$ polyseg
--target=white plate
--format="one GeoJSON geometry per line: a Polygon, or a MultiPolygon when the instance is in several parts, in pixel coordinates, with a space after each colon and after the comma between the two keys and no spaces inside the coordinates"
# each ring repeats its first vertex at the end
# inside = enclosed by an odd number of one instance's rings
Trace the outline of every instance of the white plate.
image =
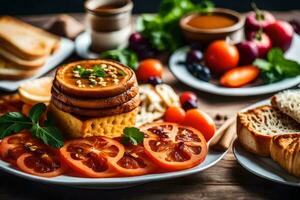
{"type": "MultiPolygon", "coordinates": [[[[236,158],[240,165],[250,172],[265,179],[279,183],[289,185],[300,187],[300,179],[289,174],[275,162],[270,158],[257,156],[248,152],[242,148],[238,141],[239,140],[236,140],[233,145],[233,152],[236,158]]],[[[269,105],[270,100],[269,99],[257,103],[250,106],[245,109],[241,110],[244,111],[263,105],[269,105]]]]}
{"type": "Polygon", "coordinates": [[[95,59],[99,57],[99,53],[95,53],[91,51],[90,50],[89,48],[91,44],[91,38],[89,33],[87,32],[82,32],[75,40],[75,48],[76,52],[81,58],[88,59],[95,59]]]}
{"type": "Polygon", "coordinates": [[[59,49],[52,55],[48,58],[46,62],[38,71],[35,75],[27,79],[23,79],[18,81],[12,80],[6,81],[0,81],[0,89],[2,90],[11,92],[17,90],[20,85],[24,82],[35,79],[43,75],[56,67],[64,60],[69,56],[71,55],[74,50],[74,43],[70,40],[65,38],[61,38],[60,45],[59,49]]]}
{"type": "Polygon", "coordinates": [[[140,176],[131,177],[113,178],[81,178],[62,175],[62,176],[51,178],[45,178],[31,175],[20,171],[12,167],[7,163],[0,160],[0,169],[9,173],[20,177],[26,179],[42,183],[60,185],[76,187],[85,188],[93,188],[110,189],[125,188],[130,187],[141,184],[169,179],[185,176],[200,172],[214,165],[224,157],[227,152],[223,152],[209,151],[209,152],[204,162],[197,166],[193,168],[185,170],[174,172],[156,174],[152,174],[140,176]]]}
{"type": "MultiPolygon", "coordinates": [[[[295,86],[300,83],[300,76],[293,78],[286,79],[276,83],[265,85],[255,86],[251,87],[235,88],[227,88],[211,83],[200,80],[196,78],[182,65],[178,64],[178,62],[186,60],[185,59],[186,54],[190,47],[183,47],[174,52],[171,57],[169,61],[169,66],[171,71],[179,80],[187,85],[199,90],[214,94],[230,96],[241,96],[258,95],[276,92],[285,89],[295,86]]],[[[286,53],[286,57],[294,60],[300,63],[300,39],[299,35],[295,34],[293,40],[291,47],[286,53]]]]}

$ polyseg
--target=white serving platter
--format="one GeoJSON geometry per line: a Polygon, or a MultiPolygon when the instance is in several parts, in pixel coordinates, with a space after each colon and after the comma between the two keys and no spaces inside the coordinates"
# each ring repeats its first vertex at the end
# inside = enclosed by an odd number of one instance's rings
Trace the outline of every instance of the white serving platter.
{"type": "MultiPolygon", "coordinates": [[[[287,185],[295,186],[300,187],[300,178],[298,178],[289,174],[274,161],[270,158],[266,157],[261,157],[247,152],[239,143],[237,139],[233,144],[233,152],[239,164],[244,168],[250,172],[262,178],[275,182],[287,185]]],[[[260,106],[264,105],[268,105],[270,104],[270,100],[269,99],[254,104],[242,110],[243,111],[244,111],[260,106]]]]}
{"type": "Polygon", "coordinates": [[[60,45],[59,49],[52,55],[48,58],[46,62],[38,71],[35,75],[29,78],[16,81],[14,80],[4,80],[0,81],[0,90],[11,92],[17,90],[20,85],[24,82],[35,79],[42,76],[43,75],[56,67],[64,60],[72,54],[74,50],[74,42],[70,40],[65,38],[61,38],[60,45]]]}
{"type": "Polygon", "coordinates": [[[32,175],[23,172],[11,166],[10,164],[0,160],[0,170],[4,171],[13,175],[29,180],[33,181],[47,184],[60,185],[83,188],[104,189],[112,189],[125,188],[147,183],[164,180],[176,178],[198,173],[214,165],[222,159],[226,155],[227,151],[223,152],[220,152],[209,150],[208,154],[204,162],[193,168],[185,170],[174,172],[163,173],[151,174],[139,176],[130,177],[112,178],[85,178],[75,177],[64,175],[52,178],[45,178],[32,175]]]}
{"type": "MultiPolygon", "coordinates": [[[[171,71],[178,80],[187,85],[198,90],[214,94],[228,96],[242,96],[259,95],[271,93],[283,90],[298,85],[300,82],[300,76],[283,80],[272,84],[264,85],[256,85],[239,88],[228,88],[212,83],[203,81],[196,78],[187,70],[185,66],[178,63],[184,61],[185,61],[186,54],[190,47],[183,47],[174,52],[170,58],[169,62],[169,66],[171,71]]],[[[300,36],[295,33],[292,44],[289,50],[285,54],[286,58],[292,59],[300,63],[300,36]]]]}

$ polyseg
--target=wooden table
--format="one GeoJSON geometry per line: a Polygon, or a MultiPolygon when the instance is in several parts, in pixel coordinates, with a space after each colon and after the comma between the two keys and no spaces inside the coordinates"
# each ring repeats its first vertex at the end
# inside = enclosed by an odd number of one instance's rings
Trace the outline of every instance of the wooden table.
{"type": "MultiPolygon", "coordinates": [[[[182,200],[199,199],[228,199],[232,200],[237,199],[299,199],[300,189],[273,183],[269,181],[262,179],[248,172],[238,164],[230,150],[223,160],[214,166],[200,173],[185,177],[171,180],[158,182],[137,186],[132,188],[116,190],[96,190],[80,189],[58,186],[46,185],[29,181],[0,172],[0,200],[9,199],[82,199],[132,199],[136,200],[141,199],[178,199],[182,200]]],[[[238,97],[240,98],[219,96],[197,91],[190,88],[180,83],[168,71],[165,75],[164,80],[175,88],[179,92],[187,90],[191,90],[198,94],[201,109],[207,112],[213,116],[218,113],[223,115],[232,116],[240,109],[252,103],[269,97],[270,95],[251,97],[238,97]]],[[[45,28],[55,19],[56,15],[49,15],[45,16],[33,16],[21,17],[26,21],[38,26],[45,28]]],[[[276,16],[283,19],[300,19],[300,11],[292,11],[283,13],[275,12],[276,16]]],[[[83,22],[83,14],[71,14],[79,20],[83,22]]],[[[66,62],[80,59],[74,53],[66,62]]]]}

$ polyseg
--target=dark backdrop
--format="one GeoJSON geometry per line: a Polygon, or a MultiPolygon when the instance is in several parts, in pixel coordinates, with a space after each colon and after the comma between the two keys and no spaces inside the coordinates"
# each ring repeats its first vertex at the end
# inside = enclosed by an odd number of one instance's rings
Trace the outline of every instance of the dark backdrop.
{"type": "MultiPolygon", "coordinates": [[[[83,12],[83,0],[0,0],[0,14],[21,15],[34,14],[57,13],[79,12],[83,12]]],[[[264,9],[273,10],[285,10],[300,9],[300,0],[254,0],[259,7],[264,9]]],[[[216,6],[229,8],[240,11],[248,11],[250,8],[250,0],[213,0],[216,6]]],[[[146,12],[150,13],[156,11],[161,0],[134,0],[134,13],[141,13],[146,12]]]]}

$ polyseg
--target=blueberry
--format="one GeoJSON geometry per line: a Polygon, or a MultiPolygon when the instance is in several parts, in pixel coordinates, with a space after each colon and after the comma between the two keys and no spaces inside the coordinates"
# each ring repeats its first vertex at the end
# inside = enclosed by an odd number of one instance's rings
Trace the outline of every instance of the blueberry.
{"type": "Polygon", "coordinates": [[[193,109],[198,107],[197,101],[193,100],[194,99],[190,99],[186,101],[182,106],[182,108],[186,111],[190,109],[193,109]]]}
{"type": "Polygon", "coordinates": [[[149,76],[148,83],[154,86],[157,85],[162,84],[162,81],[160,77],[155,76],[151,76],[150,78],[149,76]]]}
{"type": "Polygon", "coordinates": [[[187,66],[188,71],[194,76],[199,79],[207,82],[211,79],[211,74],[209,69],[208,68],[197,63],[188,63],[187,66]]]}
{"type": "Polygon", "coordinates": [[[187,53],[186,58],[186,62],[189,63],[196,63],[201,62],[202,58],[203,60],[203,55],[201,51],[199,50],[191,50],[187,53]]]}

